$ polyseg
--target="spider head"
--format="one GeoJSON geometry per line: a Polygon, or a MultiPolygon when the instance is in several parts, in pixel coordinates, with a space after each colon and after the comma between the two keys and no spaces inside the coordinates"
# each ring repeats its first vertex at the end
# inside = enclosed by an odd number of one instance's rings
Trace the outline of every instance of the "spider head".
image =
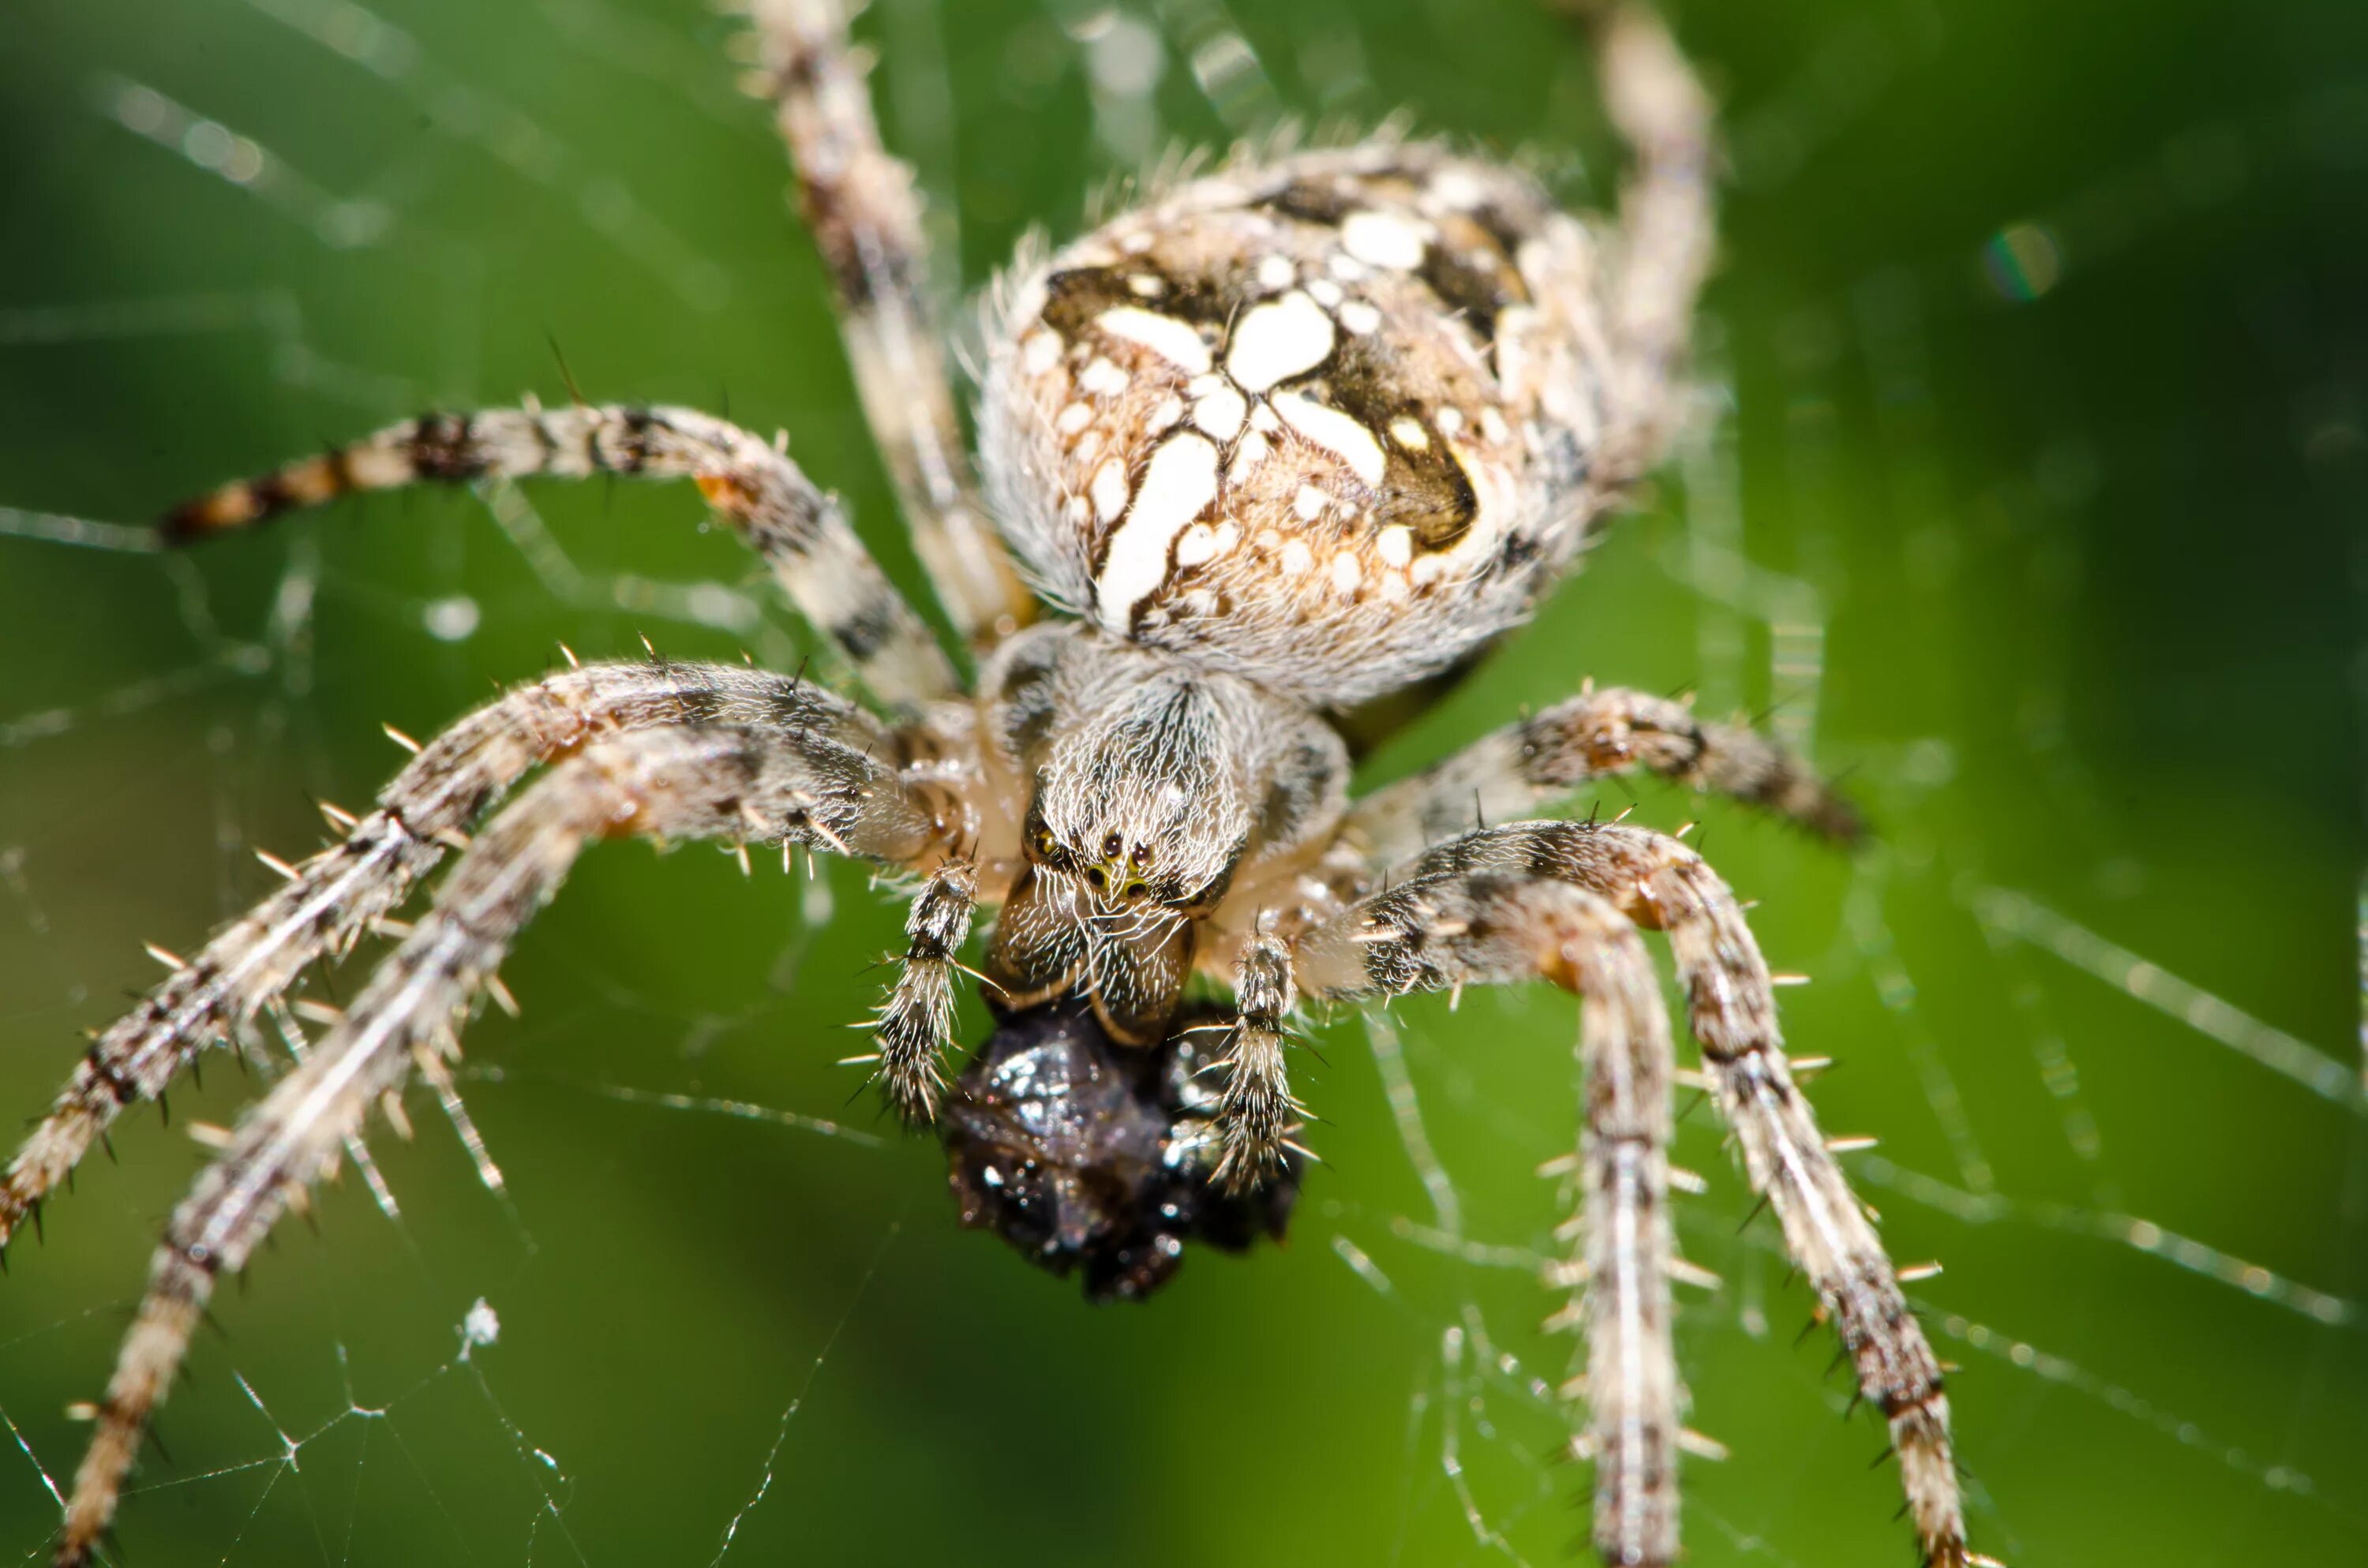
{"type": "Polygon", "coordinates": [[[1175,1273],[1190,1241],[1241,1252],[1262,1235],[1281,1238],[1300,1181],[1296,1163],[1265,1190],[1236,1198],[1211,1182],[1219,1153],[1210,1121],[1216,1086],[1201,1075],[1222,1032],[1185,1028],[1149,1051],[1117,1042],[1087,1007],[1067,1000],[1007,1015],[956,1084],[939,1124],[962,1224],[992,1230],[1039,1266],[1063,1276],[1082,1267],[1085,1293],[1093,1301],[1144,1299],[1175,1273]]]}
{"type": "Polygon", "coordinates": [[[1056,738],[1036,775],[1028,818],[1029,852],[1037,864],[1073,879],[1098,911],[1115,915],[1170,913],[1190,918],[1207,914],[1223,897],[1249,841],[1253,814],[1237,760],[1230,756],[1220,708],[1190,684],[1153,688],[1142,703],[1119,706],[1056,738]]]}
{"type": "Polygon", "coordinates": [[[1024,826],[1027,867],[999,916],[987,966],[1001,992],[1022,1006],[1075,990],[1087,994],[1103,1027],[1128,1044],[1149,1045],[1162,1038],[1192,963],[1196,924],[1221,903],[1251,841],[1254,818],[1240,761],[1229,752],[1224,710],[1197,683],[1178,680],[1139,687],[1134,700],[1112,702],[1051,738],[1036,768],[1024,826]]]}

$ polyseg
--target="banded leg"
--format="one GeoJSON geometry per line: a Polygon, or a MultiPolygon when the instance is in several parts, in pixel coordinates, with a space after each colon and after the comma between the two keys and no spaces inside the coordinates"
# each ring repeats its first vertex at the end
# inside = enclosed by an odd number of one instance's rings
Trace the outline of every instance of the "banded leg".
{"type": "Polygon", "coordinates": [[[753,87],[771,103],[797,178],[801,213],[832,276],[842,333],[865,414],[892,474],[915,544],[940,603],[966,640],[982,648],[1007,636],[1031,619],[1035,608],[986,517],[953,404],[945,346],[951,340],[936,312],[914,172],[882,147],[865,75],[848,36],[848,9],[840,0],[747,0],[760,64],[753,87]]]}
{"type": "Polygon", "coordinates": [[[1246,944],[1234,971],[1237,1015],[1226,1077],[1214,1118],[1224,1150],[1213,1178],[1225,1191],[1243,1192],[1263,1187],[1280,1175],[1306,1113],[1291,1090],[1284,1056],[1283,1020],[1297,1005],[1297,994],[1289,945],[1275,935],[1260,932],[1246,944]]]}
{"type": "Polygon", "coordinates": [[[579,852],[594,839],[632,835],[667,840],[794,841],[901,866],[921,861],[938,842],[930,813],[885,767],[838,743],[806,733],[759,728],[676,727],[604,738],[560,765],[498,815],[459,859],[427,913],[380,966],[344,1017],[239,1123],[229,1145],[174,1212],[97,1416],[97,1430],[77,1472],[55,1561],[83,1565],[108,1526],[146,1423],[171,1383],[219,1275],[238,1269],[281,1213],[329,1171],[372,1107],[399,1092],[416,1065],[433,1077],[457,1054],[459,1019],[486,987],[518,931],[553,896],[579,852]]]}
{"type": "Polygon", "coordinates": [[[1493,733],[1419,774],[1375,791],[1352,805],[1343,831],[1376,871],[1406,862],[1427,847],[1491,822],[1523,818],[1597,779],[1643,771],[1702,790],[1747,801],[1841,844],[1855,842],[1865,831],[1854,809],[1782,747],[1747,727],[1701,722],[1687,704],[1625,688],[1587,692],[1493,733]]]}
{"type": "MultiPolygon", "coordinates": [[[[1770,1202],[1787,1244],[1853,1362],[1860,1391],[1885,1416],[1924,1561],[1935,1568],[1963,1568],[1989,1561],[1967,1550],[1941,1368],[1907,1302],[1869,1218],[1819,1134],[1813,1110],[1792,1078],[1776,1022],[1772,989],[1762,956],[1731,892],[1698,855],[1668,836],[1614,824],[1530,823],[1477,832],[1440,846],[1407,868],[1406,881],[1437,898],[1441,884],[1512,876],[1577,886],[1600,895],[1636,924],[1667,931],[1689,1000],[1690,1019],[1716,1101],[1735,1132],[1751,1184],[1770,1202]]],[[[1356,941],[1335,922],[1327,930],[1335,956],[1356,941]]]]}
{"type": "Polygon", "coordinates": [[[1343,998],[1545,977],[1582,996],[1583,1113],[1579,1143],[1581,1259],[1573,1282],[1585,1295],[1562,1318],[1585,1329],[1586,1370],[1564,1391],[1585,1398],[1588,1423],[1575,1449],[1594,1462],[1593,1540],[1603,1562],[1618,1568],[1663,1568],[1679,1555],[1677,1460],[1684,1398],[1675,1361],[1668,1284],[1674,1255],[1667,1206],[1673,1050],[1658,983],[1633,924],[1602,897],[1577,886],[1505,872],[1432,875],[1368,899],[1301,937],[1298,964],[1311,992],[1343,998]]]}
{"type": "Polygon", "coordinates": [[[353,493],[494,477],[584,479],[598,474],[693,480],[712,507],[764,559],[781,588],[809,622],[834,641],[869,688],[885,702],[908,706],[954,692],[957,681],[942,650],[855,536],[837,500],[817,490],[783,449],[721,419],[680,407],[578,404],[550,410],[532,407],[423,416],[257,479],[231,483],[173,511],[162,525],[167,539],[177,543],[254,524],[297,507],[319,505],[353,493]]]}
{"type": "Polygon", "coordinates": [[[1590,468],[1590,478],[1602,492],[1617,493],[1656,466],[1682,418],[1678,382],[1688,350],[1695,306],[1715,247],[1712,102],[1657,14],[1648,6],[1623,0],[1564,0],[1567,7],[1587,15],[1596,33],[1600,74],[1610,119],[1636,153],[1636,167],[1622,193],[1608,323],[1618,381],[1605,438],[1590,468]]]}
{"type": "Polygon", "coordinates": [[[740,667],[656,663],[589,665],[514,690],[459,722],[425,747],[380,794],[378,809],[359,820],[336,812],[344,840],[294,867],[286,883],[252,911],[229,926],[94,1041],[47,1115],[0,1176],[0,1245],[70,1173],[127,1104],[157,1098],[202,1050],[233,1038],[318,959],[341,955],[379,920],[392,914],[476,818],[529,770],[598,736],[685,722],[757,723],[824,735],[851,747],[890,749],[885,730],[829,692],[790,677],[740,667]]]}
{"type": "Polygon", "coordinates": [[[905,927],[909,946],[897,980],[878,1017],[878,1077],[893,1108],[911,1126],[933,1125],[945,1085],[942,1064],[952,1041],[956,955],[968,937],[976,907],[976,871],[973,862],[949,859],[934,871],[912,902],[905,927]]]}

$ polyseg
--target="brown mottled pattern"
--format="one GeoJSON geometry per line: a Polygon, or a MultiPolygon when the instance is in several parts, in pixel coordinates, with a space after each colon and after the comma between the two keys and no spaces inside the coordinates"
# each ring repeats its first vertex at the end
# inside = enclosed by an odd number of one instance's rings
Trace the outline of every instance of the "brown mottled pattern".
{"type": "Polygon", "coordinates": [[[1581,537],[1588,436],[1603,420],[1589,405],[1609,380],[1608,346],[1582,328],[1596,306],[1593,242],[1523,177],[1499,166],[1417,144],[1294,153],[1279,166],[1221,169],[1077,241],[1005,290],[1015,301],[991,352],[981,436],[989,483],[1015,547],[1053,597],[1142,642],[1298,696],[1347,704],[1421,677],[1518,621],[1581,537]],[[1219,443],[1221,481],[1211,503],[1133,547],[1167,551],[1165,567],[1112,569],[1163,443],[1196,428],[1219,443]],[[1111,312],[1147,314],[1198,348],[1183,357],[1111,322],[1111,312]],[[1287,333],[1261,312],[1286,303],[1301,313],[1287,333]],[[1240,373],[1244,356],[1283,358],[1272,372],[1240,373]]]}

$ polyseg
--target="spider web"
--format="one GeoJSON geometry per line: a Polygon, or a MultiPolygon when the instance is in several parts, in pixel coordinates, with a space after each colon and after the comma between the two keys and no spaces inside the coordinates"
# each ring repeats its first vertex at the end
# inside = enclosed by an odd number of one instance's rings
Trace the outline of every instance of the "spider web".
{"type": "MultiPolygon", "coordinates": [[[[1783,971],[1795,1047],[1841,1060],[1813,1086],[1829,1130],[1885,1139],[1848,1160],[1898,1257],[1949,1265],[1913,1294],[1954,1379],[1977,1543],[2017,1564],[2353,1560],[2368,1551],[2362,1077],[2368,1027],[2368,881],[2359,875],[2360,514],[2368,337],[2333,268],[2368,163],[2368,76],[2332,3],[2227,50],[2125,61],[2105,40],[1954,6],[1689,6],[1685,32],[1723,72],[1736,173],[1693,428],[1666,486],[1502,658],[1372,766],[1394,775],[1596,675],[1750,712],[1828,767],[1850,766],[1882,841],[1847,861],[1723,808],[1699,829],[1783,971]],[[2237,326],[2186,324],[2194,299],[2225,301],[2237,326]]],[[[846,867],[744,880],[726,858],[620,849],[590,858],[505,972],[526,1014],[478,1025],[462,1088],[482,1147],[428,1123],[276,1239],[199,1345],[126,1515],[142,1562],[1043,1561],[1560,1562],[1582,1530],[1583,1474],[1555,1460],[1572,1345],[1537,1331],[1566,1197],[1530,1173],[1571,1139],[1567,1002],[1520,990],[1324,1022],[1299,1063],[1325,1156],[1283,1250],[1201,1258],[1149,1310],[1093,1312],[951,1220],[932,1152],[878,1125],[830,1031],[865,1013],[900,917],[846,867]]],[[[890,569],[912,582],[760,115],[730,89],[723,21],[668,1],[217,0],[91,16],[43,0],[0,68],[6,259],[0,263],[0,1087],[32,1108],[141,972],[140,939],[177,947],[267,891],[253,848],[308,849],[314,798],[357,803],[392,765],[377,720],[422,734],[556,653],[803,659],[809,642],[681,494],[511,490],[381,503],[189,556],[152,555],[135,522],[169,496],[417,409],[564,391],[547,335],[591,394],[684,400],[790,430],[802,462],[848,496],[890,569]]],[[[1424,123],[1511,145],[1603,148],[1588,67],[1523,6],[879,1],[882,111],[973,287],[1029,223],[1073,227],[1081,191],[1171,144],[1417,103],[1424,123]]],[[[1688,1542],[1697,1563],[1893,1562],[1905,1548],[1879,1433],[1801,1328],[1809,1307],[1701,1109],[1678,1151],[1710,1187],[1677,1207],[1682,1249],[1725,1282],[1681,1303],[1693,1419],[1735,1457],[1686,1471],[1688,1542]]],[[[0,1291],[0,1545],[38,1557],[83,1436],[60,1412],[104,1379],[154,1224],[197,1168],[180,1124],[229,1121],[255,1088],[225,1063],[123,1132],[0,1291]]],[[[1645,789],[1639,820],[1674,829],[1696,806],[1645,789]]]]}

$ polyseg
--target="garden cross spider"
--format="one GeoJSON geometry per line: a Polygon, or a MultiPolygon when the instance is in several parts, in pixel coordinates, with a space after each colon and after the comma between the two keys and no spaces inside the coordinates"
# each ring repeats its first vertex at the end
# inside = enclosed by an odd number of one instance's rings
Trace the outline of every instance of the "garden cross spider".
{"type": "Polygon", "coordinates": [[[1639,826],[1518,819],[1592,779],[1643,769],[1756,803],[1837,839],[1856,831],[1849,808],[1766,741],[1638,692],[1589,688],[1403,782],[1349,800],[1343,712],[1444,678],[1526,616],[1665,446],[1712,232],[1709,102],[1657,19],[1637,5],[1589,7],[1611,119],[1637,153],[1616,225],[1583,223],[1507,165],[1415,140],[1256,153],[1157,190],[1064,250],[1023,256],[996,290],[983,364],[976,481],[959,431],[909,170],[882,151],[839,0],[751,0],[746,40],[795,165],[803,212],[829,267],[865,411],[889,461],[928,578],[978,666],[970,685],[779,441],[690,409],[585,404],[427,415],[179,507],[165,530],[192,540],[352,493],[436,482],[620,474],[691,479],[843,657],[874,706],[768,670],[661,662],[580,665],[508,692],[437,737],[270,898],[218,934],[97,1041],[0,1180],[0,1243],[41,1204],[126,1104],[157,1097],[201,1050],[233,1040],[313,963],[378,930],[396,944],[321,1040],[247,1112],[168,1223],[66,1506],[57,1562],[89,1562],[213,1288],[356,1142],[373,1107],[402,1130],[401,1091],[415,1073],[449,1094],[460,1028],[516,937],[592,840],[631,835],[827,850],[916,879],[906,954],[878,1021],[877,1081],[907,1121],[942,1128],[963,1212],[1106,1296],[1147,1294],[1192,1237],[1236,1247],[1282,1224],[1302,1164],[1283,1031],[1300,1003],[1545,977],[1582,998],[1577,1254],[1550,1276],[1587,1347],[1576,1454],[1594,1464],[1593,1540],[1607,1562],[1668,1565],[1679,1556],[1676,1463],[1690,1445],[1670,1331],[1670,1028],[1638,930],[1668,933],[1711,1094],[1890,1434],[1924,1560],[1969,1565],[1941,1369],[1787,1066],[1763,959],[1730,891],[1692,849],[1639,826]],[[982,962],[1001,1028],[951,1092],[944,1077],[959,957],[981,904],[999,909],[982,962]],[[1196,971],[1231,983],[1230,1017],[1179,1008],[1196,971]],[[393,917],[449,852],[456,860],[415,923],[393,917]]]}

